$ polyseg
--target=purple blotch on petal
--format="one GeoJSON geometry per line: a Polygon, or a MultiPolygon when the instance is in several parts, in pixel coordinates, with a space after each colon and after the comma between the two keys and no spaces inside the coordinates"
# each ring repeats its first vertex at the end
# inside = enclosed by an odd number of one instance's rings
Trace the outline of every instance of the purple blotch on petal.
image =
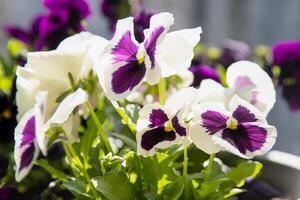
{"type": "Polygon", "coordinates": [[[155,28],[153,32],[151,32],[150,36],[146,40],[144,46],[149,57],[151,62],[151,68],[154,68],[155,64],[155,57],[156,47],[159,36],[161,36],[165,29],[163,26],[158,26],[160,27],[155,28]]]}
{"type": "Polygon", "coordinates": [[[19,172],[26,167],[30,165],[34,157],[35,151],[35,146],[33,141],[32,143],[30,143],[28,147],[23,151],[25,152],[22,152],[20,165],[19,172]]]}
{"type": "Polygon", "coordinates": [[[186,128],[182,126],[181,125],[179,122],[178,117],[176,116],[172,118],[172,124],[176,132],[181,136],[185,136],[187,135],[186,130],[186,128]]]}
{"type": "Polygon", "coordinates": [[[153,128],[155,127],[164,125],[164,123],[165,123],[169,120],[168,117],[164,111],[160,109],[153,109],[149,116],[149,120],[151,123],[149,124],[149,128],[153,128]]]}
{"type": "Polygon", "coordinates": [[[115,56],[113,57],[114,63],[125,61],[126,62],[130,62],[137,61],[136,56],[136,55],[138,51],[138,47],[132,40],[131,33],[132,32],[128,31],[124,33],[117,45],[112,49],[112,54],[115,56]]]}
{"type": "Polygon", "coordinates": [[[137,62],[131,62],[119,68],[112,74],[112,78],[111,82],[112,86],[112,90],[117,94],[121,94],[127,91],[127,90],[131,90],[140,83],[143,79],[145,75],[146,69],[144,63],[140,64],[137,62]]]}
{"type": "Polygon", "coordinates": [[[245,123],[243,124],[238,126],[236,130],[230,129],[227,128],[223,130],[222,137],[222,138],[226,140],[233,145],[238,149],[240,153],[245,154],[247,150],[251,152],[253,152],[261,149],[265,143],[266,142],[267,130],[261,127],[249,123],[245,123]]]}
{"type": "Polygon", "coordinates": [[[248,78],[250,77],[244,76],[240,76],[238,77],[237,77],[235,81],[235,85],[239,88],[253,87],[255,86],[253,82],[248,78]]]}
{"type": "Polygon", "coordinates": [[[250,112],[250,110],[243,106],[239,105],[233,113],[232,116],[237,120],[239,124],[241,123],[252,122],[256,122],[257,120],[257,119],[254,114],[250,112]]]}
{"type": "Polygon", "coordinates": [[[226,128],[226,123],[229,117],[219,112],[215,111],[207,111],[201,114],[202,122],[202,126],[206,129],[209,134],[214,134],[219,131],[225,128],[226,128]]]}
{"type": "Polygon", "coordinates": [[[35,118],[34,116],[30,118],[25,125],[25,126],[22,132],[21,147],[25,145],[29,144],[33,142],[35,138],[35,118]]]}
{"type": "Polygon", "coordinates": [[[176,139],[176,133],[173,131],[167,132],[163,126],[156,128],[147,131],[142,135],[141,142],[141,147],[146,150],[148,151],[152,149],[153,147],[161,142],[166,141],[172,141],[176,139]]]}

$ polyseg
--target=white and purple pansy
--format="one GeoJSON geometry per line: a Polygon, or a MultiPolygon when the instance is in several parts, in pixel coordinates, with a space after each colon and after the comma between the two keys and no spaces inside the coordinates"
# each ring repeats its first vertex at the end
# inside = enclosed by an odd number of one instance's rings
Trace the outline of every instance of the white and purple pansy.
{"type": "Polygon", "coordinates": [[[73,111],[80,105],[87,101],[88,95],[80,88],[73,93],[67,96],[58,106],[49,120],[45,121],[45,116],[46,104],[48,92],[44,91],[38,92],[36,95],[36,100],[34,108],[25,113],[18,124],[15,130],[15,143],[14,156],[16,164],[16,172],[15,177],[17,181],[21,181],[29,172],[38,156],[40,151],[45,155],[47,154],[48,147],[61,138],[64,138],[71,142],[76,141],[77,137],[77,130],[75,130],[77,126],[75,121],[78,117],[73,117],[73,111]],[[52,127],[61,127],[53,131],[51,136],[48,132],[52,127]],[[58,134],[62,134],[62,130],[64,135],[60,138],[58,134]],[[49,144],[50,140],[52,144],[49,144]]]}
{"type": "Polygon", "coordinates": [[[201,84],[199,89],[199,93],[201,97],[200,101],[214,101],[224,103],[227,107],[231,98],[235,95],[237,95],[254,106],[262,112],[266,116],[271,109],[273,108],[276,98],[274,86],[271,79],[265,71],[261,69],[259,65],[248,61],[239,61],[234,63],[227,69],[226,80],[229,88],[225,88],[220,84],[212,80],[203,80],[201,84]]]}
{"type": "Polygon", "coordinates": [[[191,144],[188,135],[188,124],[191,119],[189,112],[192,101],[196,99],[197,92],[195,88],[186,88],[179,91],[173,95],[166,101],[166,105],[164,106],[157,104],[147,104],[140,110],[139,114],[139,118],[137,124],[137,140],[138,148],[137,150],[138,154],[145,156],[150,156],[154,154],[157,149],[164,149],[169,147],[177,143],[181,143],[185,145],[191,144]],[[183,94],[187,98],[181,98],[183,94]]]}
{"type": "Polygon", "coordinates": [[[226,150],[244,158],[251,158],[257,155],[261,155],[267,153],[275,143],[277,135],[276,128],[268,124],[263,113],[262,113],[252,105],[235,95],[229,102],[229,111],[221,104],[214,102],[207,102],[197,105],[194,109],[195,115],[190,130],[190,137],[194,144],[199,148],[209,153],[214,153],[220,150],[226,150]]]}
{"type": "Polygon", "coordinates": [[[193,49],[200,39],[201,28],[188,29],[167,33],[170,27],[174,23],[173,15],[169,13],[161,13],[152,16],[150,22],[150,28],[144,31],[145,39],[143,43],[138,43],[134,37],[133,27],[134,25],[133,18],[129,17],[118,21],[115,34],[107,47],[95,62],[94,67],[98,74],[102,86],[107,96],[114,100],[119,100],[126,97],[145,81],[152,85],[157,84],[161,77],[166,77],[187,69],[190,65],[193,55],[193,49]]]}
{"type": "Polygon", "coordinates": [[[37,158],[39,154],[39,149],[36,141],[35,128],[35,119],[33,110],[29,110],[24,116],[17,126],[15,130],[15,140],[14,157],[16,164],[16,171],[15,178],[18,182],[22,180],[30,171],[32,167],[34,162],[37,158]]]}

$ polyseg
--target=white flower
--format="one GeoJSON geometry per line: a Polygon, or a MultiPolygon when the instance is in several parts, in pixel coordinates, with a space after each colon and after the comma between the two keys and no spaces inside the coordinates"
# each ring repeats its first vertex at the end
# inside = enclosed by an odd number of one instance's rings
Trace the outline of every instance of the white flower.
{"type": "MultiPolygon", "coordinates": [[[[71,113],[75,107],[69,112],[67,116],[62,111],[66,108],[61,108],[63,102],[58,101],[59,98],[69,95],[69,99],[74,95],[78,95],[78,93],[72,93],[73,88],[71,83],[70,76],[73,82],[77,83],[80,80],[84,79],[92,69],[92,62],[95,49],[100,53],[108,43],[105,39],[91,34],[87,32],[82,32],[66,39],[60,43],[56,50],[50,51],[28,53],[28,61],[24,68],[18,66],[17,73],[17,89],[16,100],[18,108],[18,119],[22,118],[25,114],[34,108],[43,105],[41,109],[43,118],[40,124],[46,123],[48,128],[53,124],[58,122],[52,119],[59,119],[63,114],[66,119],[64,123],[59,122],[65,130],[70,141],[73,142],[77,139],[76,136],[77,131],[73,132],[75,135],[72,134],[72,125],[70,128],[70,124],[78,125],[78,123],[73,123],[73,121],[79,120],[79,117],[75,115],[71,115],[71,113]],[[36,97],[45,100],[36,102],[36,97]],[[38,94],[44,90],[45,94],[38,94]],[[55,115],[55,111],[60,114],[55,115]],[[64,96],[61,94],[67,94],[64,96]]],[[[38,144],[44,155],[46,155],[47,151],[48,141],[45,135],[46,129],[44,125],[42,131],[39,130],[37,137],[38,144]]],[[[85,94],[81,92],[80,97],[85,98],[85,94]]]]}
{"type": "Polygon", "coordinates": [[[197,90],[193,88],[186,88],[179,91],[172,96],[166,101],[166,105],[164,106],[156,104],[147,104],[140,110],[139,114],[139,118],[137,124],[137,151],[139,155],[147,156],[151,156],[155,153],[157,149],[163,149],[169,147],[174,144],[179,143],[187,145],[191,142],[190,141],[188,135],[188,123],[192,116],[190,114],[190,108],[197,96],[197,90]]]}
{"type": "Polygon", "coordinates": [[[190,132],[190,136],[193,143],[200,149],[210,154],[218,152],[220,150],[225,150],[244,158],[251,158],[257,155],[262,155],[268,152],[275,143],[277,134],[276,128],[268,124],[263,113],[262,113],[252,105],[236,95],[229,101],[229,110],[227,110],[223,104],[214,102],[206,102],[193,106],[194,117],[191,123],[190,132]]]}
{"type": "Polygon", "coordinates": [[[199,89],[199,101],[213,101],[223,103],[227,109],[228,108],[228,104],[231,99],[234,95],[238,95],[241,98],[250,103],[262,112],[266,116],[271,109],[274,105],[276,99],[275,90],[271,79],[266,72],[261,69],[257,64],[247,61],[238,61],[240,62],[233,63],[227,70],[226,78],[228,86],[228,88],[224,88],[222,85],[211,79],[207,79],[202,81],[199,89]]]}
{"type": "Polygon", "coordinates": [[[168,13],[160,13],[151,17],[149,29],[145,30],[145,40],[140,44],[135,40],[133,32],[133,18],[129,17],[118,21],[116,27],[116,31],[110,43],[101,56],[94,62],[94,67],[98,74],[102,86],[107,96],[114,100],[119,100],[126,97],[145,81],[152,85],[157,84],[161,77],[167,77],[176,73],[180,73],[189,67],[194,54],[193,49],[200,39],[201,28],[188,29],[167,33],[174,20],[172,14],[168,13]]]}

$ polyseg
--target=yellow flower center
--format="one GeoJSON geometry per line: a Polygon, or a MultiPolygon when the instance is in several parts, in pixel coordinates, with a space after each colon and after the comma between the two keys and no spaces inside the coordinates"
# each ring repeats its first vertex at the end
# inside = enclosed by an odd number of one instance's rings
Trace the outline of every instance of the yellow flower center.
{"type": "Polygon", "coordinates": [[[171,121],[169,121],[165,123],[165,128],[163,129],[167,132],[173,131],[174,129],[174,128],[171,121]]]}
{"type": "Polygon", "coordinates": [[[138,59],[138,64],[140,64],[140,65],[144,63],[145,57],[145,52],[141,50],[137,52],[139,53],[136,54],[137,61],[138,59]]]}
{"type": "Polygon", "coordinates": [[[238,126],[238,123],[236,119],[232,118],[228,120],[227,123],[227,128],[234,130],[236,130],[238,126]]]}

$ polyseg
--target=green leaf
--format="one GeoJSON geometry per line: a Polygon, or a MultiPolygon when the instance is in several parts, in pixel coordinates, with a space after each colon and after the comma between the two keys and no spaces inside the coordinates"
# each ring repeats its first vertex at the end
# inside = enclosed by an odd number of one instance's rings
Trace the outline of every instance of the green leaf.
{"type": "Polygon", "coordinates": [[[46,160],[42,159],[40,160],[38,160],[34,163],[37,165],[41,167],[47,171],[53,178],[57,178],[61,180],[66,181],[69,179],[67,175],[60,171],[54,168],[50,165],[49,164],[46,160]]]}
{"type": "Polygon", "coordinates": [[[165,187],[161,194],[161,199],[164,200],[178,200],[181,196],[183,192],[184,188],[184,181],[182,177],[181,177],[174,181],[170,184],[165,187]]]}
{"type": "Polygon", "coordinates": [[[87,122],[87,128],[82,137],[80,141],[81,153],[82,153],[84,158],[87,160],[87,159],[89,156],[90,150],[92,146],[93,142],[97,136],[97,129],[95,124],[92,118],[90,118],[87,122]]]}
{"type": "Polygon", "coordinates": [[[257,176],[261,170],[263,166],[261,163],[257,162],[244,162],[233,168],[226,174],[226,178],[227,177],[236,183],[238,187],[242,187],[240,186],[244,185],[244,180],[247,178],[253,178],[257,176]]]}
{"type": "Polygon", "coordinates": [[[87,193],[86,189],[87,187],[85,183],[79,180],[74,180],[76,181],[70,181],[63,183],[63,186],[71,192],[76,196],[76,199],[91,199],[90,195],[86,194],[87,193]]]}
{"type": "Polygon", "coordinates": [[[125,174],[121,173],[122,174],[108,173],[103,176],[104,177],[98,177],[94,179],[98,182],[97,183],[96,189],[102,193],[107,199],[112,200],[132,200],[136,199],[135,197],[135,193],[133,185],[131,184],[125,174]]]}

